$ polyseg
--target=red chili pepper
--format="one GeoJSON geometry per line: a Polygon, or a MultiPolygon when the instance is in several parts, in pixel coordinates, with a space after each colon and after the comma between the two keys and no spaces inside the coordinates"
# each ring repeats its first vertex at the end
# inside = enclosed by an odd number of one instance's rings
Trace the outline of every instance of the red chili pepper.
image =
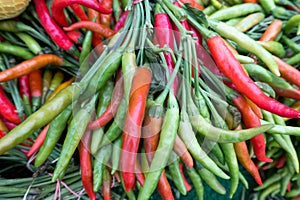
{"type": "Polygon", "coordinates": [[[287,186],[287,191],[291,191],[291,181],[289,179],[287,186]]]}
{"type": "Polygon", "coordinates": [[[277,95],[284,97],[291,98],[296,100],[300,100],[300,90],[297,89],[292,87],[293,88],[285,89],[284,89],[272,86],[274,87],[271,88],[273,88],[277,95]]]}
{"type": "Polygon", "coordinates": [[[18,80],[19,92],[22,99],[23,99],[25,95],[26,97],[29,101],[31,101],[31,97],[29,83],[29,76],[27,75],[25,75],[18,78],[18,80]]]}
{"type": "Polygon", "coordinates": [[[90,149],[91,139],[92,135],[90,131],[86,131],[83,136],[79,144],[79,157],[80,161],[81,177],[82,183],[88,195],[91,200],[95,200],[96,198],[96,194],[93,190],[93,177],[92,162],[91,158],[90,149]]]}
{"type": "MultiPolygon", "coordinates": [[[[4,131],[4,132],[7,132],[8,131],[8,129],[2,119],[0,118],[0,131],[4,131]]],[[[0,116],[1,117],[1,116],[0,116]]]]}
{"type": "Polygon", "coordinates": [[[50,14],[46,3],[45,0],[33,0],[37,14],[43,27],[45,30],[56,44],[63,49],[71,52],[76,50],[76,48],[72,42],[69,38],[60,27],[56,24],[54,20],[51,16],[50,14]]]}
{"type": "Polygon", "coordinates": [[[257,0],[243,0],[244,3],[257,3],[257,0]]]}
{"type": "Polygon", "coordinates": [[[135,175],[137,179],[137,181],[142,185],[140,186],[144,186],[145,178],[144,174],[143,173],[140,165],[138,161],[139,160],[136,160],[135,167],[135,175]]]}
{"type": "Polygon", "coordinates": [[[129,13],[130,12],[126,11],[122,13],[119,19],[116,23],[114,27],[114,31],[117,32],[122,28],[123,28],[127,19],[129,13]]]}
{"type": "MultiPolygon", "coordinates": [[[[108,27],[110,27],[111,24],[112,14],[100,14],[100,23],[105,26],[108,27]]],[[[104,8],[108,9],[112,9],[112,7],[113,1],[111,0],[103,0],[102,2],[101,0],[101,4],[104,8]]]]}
{"type": "Polygon", "coordinates": [[[74,4],[70,5],[70,6],[74,13],[81,21],[86,21],[90,19],[88,17],[82,8],[79,4],[74,4]]]}
{"type": "MultiPolygon", "coordinates": [[[[157,9],[156,10],[154,22],[155,24],[155,35],[157,39],[158,45],[159,43],[160,48],[163,48],[165,46],[167,46],[174,50],[174,41],[173,28],[171,22],[168,15],[161,10],[157,9]]],[[[175,64],[170,53],[164,53],[164,55],[169,71],[171,75],[174,69],[175,65],[175,64]]],[[[178,85],[178,78],[177,76],[173,83],[172,87],[173,87],[174,94],[176,97],[178,85]]]]}
{"type": "Polygon", "coordinates": [[[79,4],[84,6],[95,10],[101,13],[105,14],[109,14],[113,11],[111,9],[107,9],[103,7],[98,3],[92,0],[54,0],[51,7],[53,16],[56,21],[57,21],[59,25],[64,26],[68,26],[68,22],[66,17],[64,14],[64,8],[73,4],[79,4]]]}
{"type": "Polygon", "coordinates": [[[192,190],[192,187],[189,183],[184,173],[183,168],[183,164],[179,162],[179,167],[182,178],[184,182],[185,188],[186,186],[186,191],[188,192],[192,190]]]}
{"type": "Polygon", "coordinates": [[[298,70],[294,67],[288,64],[279,58],[275,56],[273,56],[278,65],[281,76],[281,77],[294,84],[300,87],[300,71],[298,70]]]}
{"type": "Polygon", "coordinates": [[[79,44],[83,41],[83,37],[81,33],[82,32],[76,31],[71,31],[66,33],[67,35],[74,43],[79,44]]]}
{"type": "Polygon", "coordinates": [[[260,108],[249,99],[247,97],[243,96],[247,101],[248,104],[256,115],[261,119],[263,119],[263,115],[260,108]]]}
{"type": "Polygon", "coordinates": [[[9,131],[13,129],[18,125],[14,123],[9,121],[1,115],[0,116],[1,122],[2,120],[5,126],[8,130],[9,131]]]}
{"type": "Polygon", "coordinates": [[[257,105],[261,108],[283,117],[294,118],[300,118],[300,113],[279,102],[272,98],[265,95],[253,81],[246,74],[243,69],[241,65],[234,56],[229,50],[226,46],[223,40],[220,36],[215,36],[208,39],[207,44],[208,42],[208,47],[218,67],[224,74],[226,76],[234,83],[238,90],[244,94],[257,105]]]}
{"type": "Polygon", "coordinates": [[[39,134],[37,138],[36,138],[34,143],[31,147],[29,151],[26,155],[27,157],[31,157],[32,155],[38,151],[43,144],[47,134],[50,124],[48,124],[48,126],[47,124],[39,134]]]}
{"type": "Polygon", "coordinates": [[[102,193],[104,200],[110,200],[111,198],[111,188],[112,178],[110,173],[107,168],[105,168],[103,176],[102,189],[102,193]]]}
{"type": "Polygon", "coordinates": [[[82,28],[86,28],[84,29],[90,30],[101,35],[102,36],[106,38],[108,38],[114,35],[115,33],[116,32],[107,27],[103,25],[99,24],[95,22],[89,21],[81,21],[79,22],[73,23],[72,25],[68,27],[64,27],[64,30],[67,31],[73,31],[82,28]]]}
{"type": "Polygon", "coordinates": [[[87,129],[94,130],[104,126],[114,117],[122,100],[124,92],[124,85],[123,78],[121,77],[116,79],[116,83],[112,96],[111,102],[102,115],[97,118],[97,119],[88,123],[87,129]]]}
{"type": "Polygon", "coordinates": [[[244,142],[240,142],[238,143],[234,143],[234,146],[237,157],[240,163],[252,176],[258,185],[262,185],[262,182],[258,169],[254,163],[251,159],[247,146],[248,145],[244,142]]]}
{"type": "Polygon", "coordinates": [[[148,92],[150,88],[151,80],[152,75],[150,70],[145,67],[141,67],[136,70],[133,77],[128,109],[126,116],[123,130],[122,141],[121,161],[120,164],[125,187],[126,191],[130,191],[133,187],[135,183],[134,167],[136,160],[136,155],[139,146],[141,133],[141,127],[145,111],[148,92]]]}
{"type": "Polygon", "coordinates": [[[0,113],[3,117],[9,121],[15,123],[13,124],[17,124],[21,123],[21,120],[16,111],[16,107],[14,106],[6,95],[1,86],[0,87],[0,105],[1,105],[0,109],[0,113]]]}
{"type": "Polygon", "coordinates": [[[283,155],[280,157],[279,158],[276,163],[276,168],[279,169],[283,167],[285,165],[286,161],[286,157],[287,156],[283,155]]]}
{"type": "Polygon", "coordinates": [[[6,133],[2,130],[0,130],[0,139],[6,135],[6,133]]]}
{"type": "MultiPolygon", "coordinates": [[[[233,102],[237,108],[238,108],[242,115],[242,119],[246,128],[251,128],[261,126],[260,120],[257,115],[253,112],[251,108],[248,104],[246,99],[240,95],[233,99],[233,102]]],[[[266,155],[266,146],[264,136],[264,134],[260,134],[250,139],[253,146],[254,152],[258,160],[264,162],[272,162],[272,159],[268,158],[266,155]]]]}
{"type": "Polygon", "coordinates": [[[160,195],[163,200],[173,200],[175,199],[172,193],[171,187],[168,181],[164,170],[163,170],[157,185],[157,189],[160,195]]]}
{"type": "Polygon", "coordinates": [[[196,46],[197,44],[202,46],[202,36],[200,32],[199,34],[199,32],[195,27],[188,23],[190,30],[191,31],[193,32],[191,36],[196,39],[196,46]]]}
{"type": "Polygon", "coordinates": [[[41,70],[34,70],[36,71],[32,71],[29,75],[29,82],[32,101],[33,111],[36,111],[38,107],[39,107],[41,103],[42,93],[43,81],[42,74],[41,70]]]}
{"type": "Polygon", "coordinates": [[[193,166],[193,159],[191,155],[187,149],[185,145],[182,140],[181,140],[179,136],[176,136],[176,137],[173,149],[174,151],[180,158],[185,164],[187,167],[192,168],[193,166]]]}

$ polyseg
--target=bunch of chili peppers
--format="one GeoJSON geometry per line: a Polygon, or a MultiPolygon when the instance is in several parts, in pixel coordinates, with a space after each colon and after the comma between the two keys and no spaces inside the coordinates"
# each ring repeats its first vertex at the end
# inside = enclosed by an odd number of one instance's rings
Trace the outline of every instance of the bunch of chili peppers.
{"type": "MultiPolygon", "coordinates": [[[[128,199],[149,199],[156,189],[162,199],[175,199],[174,189],[184,196],[194,187],[198,199],[205,199],[203,181],[217,193],[236,199],[239,182],[248,188],[247,180],[239,170],[239,164],[245,168],[259,186],[255,189],[254,198],[264,199],[269,195],[279,195],[297,199],[300,195],[298,179],[299,163],[297,143],[300,132],[297,121],[300,116],[299,102],[300,98],[300,73],[298,69],[300,59],[299,32],[299,1],[260,0],[256,1],[228,0],[182,0],[174,2],[167,0],[150,1],[114,0],[105,1],[85,0],[34,0],[19,19],[0,21],[0,70],[0,100],[3,105],[0,110],[0,158],[16,150],[29,157],[27,165],[37,176],[50,173],[53,181],[58,183],[66,177],[70,166],[78,162],[83,190],[91,200],[100,195],[105,199],[111,199],[116,185],[120,185],[128,199]],[[231,184],[228,192],[218,179],[229,179],[231,184]],[[280,169],[275,176],[274,169],[280,169]]],[[[43,193],[43,197],[56,198],[61,187],[57,185],[55,194],[43,193]]]]}

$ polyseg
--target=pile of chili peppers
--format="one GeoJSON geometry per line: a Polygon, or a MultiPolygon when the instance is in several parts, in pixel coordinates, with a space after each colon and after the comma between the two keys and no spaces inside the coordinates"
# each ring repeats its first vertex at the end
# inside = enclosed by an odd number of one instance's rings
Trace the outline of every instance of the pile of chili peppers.
{"type": "Polygon", "coordinates": [[[105,199],[116,197],[116,188],[122,188],[122,198],[148,200],[156,190],[163,199],[174,199],[194,189],[198,199],[205,199],[204,183],[217,193],[229,198],[241,199],[236,193],[240,182],[247,190],[248,182],[239,169],[239,164],[251,175],[258,186],[251,192],[250,199],[264,199],[277,196],[300,200],[299,154],[300,82],[300,11],[300,0],[181,0],[177,1],[163,0],[152,1],[112,0],[33,0],[25,12],[16,19],[0,21],[0,159],[4,161],[0,173],[0,198],[20,197],[37,199],[84,198],[95,199],[100,196],[105,199]],[[30,171],[32,178],[19,178],[20,186],[1,175],[13,168],[21,166],[30,171]],[[229,180],[230,185],[229,191],[220,183],[220,179],[229,180]]]}

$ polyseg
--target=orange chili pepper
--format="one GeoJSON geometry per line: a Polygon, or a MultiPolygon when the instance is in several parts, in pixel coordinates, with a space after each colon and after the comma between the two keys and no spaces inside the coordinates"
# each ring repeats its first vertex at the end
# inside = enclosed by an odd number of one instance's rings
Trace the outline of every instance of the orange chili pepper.
{"type": "Polygon", "coordinates": [[[275,19],[267,28],[259,40],[260,41],[271,41],[275,39],[281,31],[282,27],[282,21],[277,19],[275,19]]]}

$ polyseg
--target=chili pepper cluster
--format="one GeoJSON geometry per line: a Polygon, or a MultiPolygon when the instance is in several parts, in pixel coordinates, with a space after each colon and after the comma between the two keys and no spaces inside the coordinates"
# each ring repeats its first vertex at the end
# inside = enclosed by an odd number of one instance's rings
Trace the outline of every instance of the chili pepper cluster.
{"type": "Polygon", "coordinates": [[[299,157],[300,79],[299,65],[300,61],[300,0],[254,0],[182,0],[178,1],[162,0],[153,1],[111,0],[104,1],[90,0],[33,0],[24,13],[16,18],[0,21],[0,104],[0,159],[5,161],[0,172],[0,198],[20,197],[37,199],[50,198],[82,198],[96,199],[100,196],[106,199],[126,197],[130,199],[151,199],[156,190],[163,200],[185,196],[194,188],[198,199],[206,199],[204,183],[217,193],[227,198],[242,199],[237,192],[240,182],[248,190],[248,182],[239,169],[239,164],[251,175],[258,186],[251,192],[250,199],[263,199],[278,196],[294,199],[300,199],[299,157]],[[20,178],[17,185],[1,176],[9,171],[12,161],[31,171],[31,178],[20,178]],[[231,185],[228,192],[219,179],[229,180],[231,185]]]}

